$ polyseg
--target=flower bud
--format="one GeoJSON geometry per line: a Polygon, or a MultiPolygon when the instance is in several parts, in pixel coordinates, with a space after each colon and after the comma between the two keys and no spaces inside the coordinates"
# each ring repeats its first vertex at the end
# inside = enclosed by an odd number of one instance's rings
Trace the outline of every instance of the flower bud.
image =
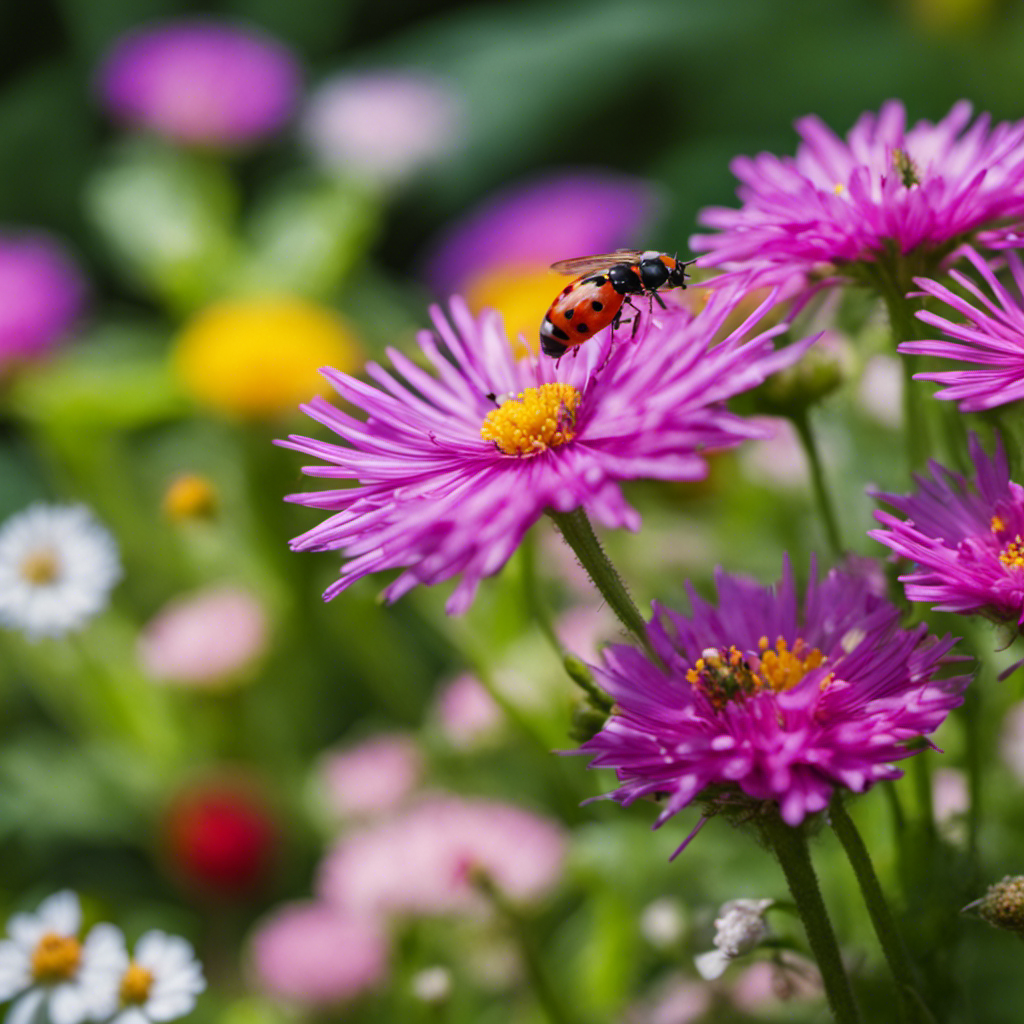
{"type": "Polygon", "coordinates": [[[775,901],[771,899],[736,899],[723,904],[715,921],[716,933],[713,943],[716,948],[695,958],[695,967],[705,980],[712,980],[722,975],[731,960],[750,952],[768,936],[769,930],[763,916],[775,901]]]}
{"type": "Polygon", "coordinates": [[[829,339],[822,339],[807,351],[797,363],[773,375],[752,393],[758,411],[771,415],[787,416],[801,412],[816,404],[840,387],[846,377],[842,351],[838,342],[829,343],[829,339]]]}
{"type": "Polygon", "coordinates": [[[1006,876],[999,882],[991,886],[984,897],[968,905],[964,910],[975,910],[980,917],[994,927],[1014,932],[1024,937],[1024,876],[1006,876]]]}

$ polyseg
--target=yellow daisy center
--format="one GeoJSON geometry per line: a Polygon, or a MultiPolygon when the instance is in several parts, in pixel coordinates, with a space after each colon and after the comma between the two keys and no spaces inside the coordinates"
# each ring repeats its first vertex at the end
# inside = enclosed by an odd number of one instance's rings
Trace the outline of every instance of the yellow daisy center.
{"type": "Polygon", "coordinates": [[[62,982],[72,978],[81,963],[81,946],[76,938],[49,932],[42,936],[33,952],[31,960],[31,969],[33,980],[40,983],[51,984],[62,982]]]}
{"type": "Polygon", "coordinates": [[[44,586],[54,582],[58,577],[60,567],[56,552],[49,548],[40,548],[27,554],[22,560],[19,567],[22,578],[28,583],[39,586],[44,586]]]}
{"type": "MultiPolygon", "coordinates": [[[[778,693],[793,688],[811,671],[821,666],[827,659],[818,648],[809,648],[803,639],[797,639],[791,649],[785,638],[779,637],[772,648],[766,636],[759,640],[759,655],[745,655],[732,645],[727,651],[707,650],[687,673],[687,681],[706,696],[717,712],[733,701],[766,692],[778,693]]],[[[832,679],[829,675],[822,682],[823,689],[832,679]]]]}
{"type": "Polygon", "coordinates": [[[571,385],[560,383],[548,383],[532,388],[528,388],[516,398],[506,401],[499,407],[489,412],[482,425],[480,435],[483,440],[493,442],[503,454],[520,456],[537,454],[572,440],[575,435],[576,411],[580,398],[579,390],[571,385]]]}
{"type": "Polygon", "coordinates": [[[154,979],[152,971],[132,961],[123,975],[120,986],[120,998],[123,1005],[139,1005],[144,1003],[148,998],[154,979]]]}

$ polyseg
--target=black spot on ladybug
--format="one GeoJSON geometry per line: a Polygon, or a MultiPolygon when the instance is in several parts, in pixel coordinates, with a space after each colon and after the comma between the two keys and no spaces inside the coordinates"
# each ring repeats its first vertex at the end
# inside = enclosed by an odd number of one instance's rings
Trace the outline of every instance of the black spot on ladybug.
{"type": "Polygon", "coordinates": [[[566,295],[570,293],[573,289],[573,285],[571,284],[566,286],[563,290],[561,294],[566,295]]]}
{"type": "Polygon", "coordinates": [[[591,279],[591,281],[595,286],[600,287],[604,285],[607,281],[607,277],[603,275],[599,275],[591,279]]]}
{"type": "Polygon", "coordinates": [[[584,323],[576,324],[576,330],[580,333],[588,333],[589,329],[588,325],[584,323]]]}
{"type": "Polygon", "coordinates": [[[604,304],[600,301],[596,300],[592,302],[592,309],[595,311],[600,311],[604,308],[604,304]]]}
{"type": "Polygon", "coordinates": [[[574,314],[575,310],[573,309],[567,309],[564,314],[566,320],[571,320],[574,314]]]}
{"type": "Polygon", "coordinates": [[[551,323],[550,328],[550,332],[554,337],[563,341],[569,340],[569,334],[557,325],[551,323]]]}

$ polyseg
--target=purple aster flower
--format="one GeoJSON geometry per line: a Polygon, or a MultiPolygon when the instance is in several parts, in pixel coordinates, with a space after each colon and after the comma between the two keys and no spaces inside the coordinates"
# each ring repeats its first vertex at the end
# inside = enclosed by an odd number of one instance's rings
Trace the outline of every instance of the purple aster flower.
{"type": "Polygon", "coordinates": [[[843,141],[815,116],[804,117],[795,124],[802,141],[794,158],[765,153],[733,160],[732,170],[740,182],[741,209],[708,208],[699,220],[719,233],[693,236],[691,248],[708,253],[701,264],[757,272],[759,283],[781,281],[800,273],[832,280],[851,264],[878,261],[884,254],[923,251],[938,260],[969,239],[994,248],[1024,245],[1019,229],[1024,215],[1024,122],[990,124],[987,114],[971,123],[971,105],[961,100],[937,125],[923,120],[907,130],[904,106],[889,100],[878,113],[864,113],[843,141]]]}
{"type": "Polygon", "coordinates": [[[654,214],[657,198],[652,185],[640,179],[603,172],[568,171],[520,183],[490,197],[467,216],[447,229],[433,246],[424,266],[426,279],[439,297],[465,291],[467,283],[498,267],[546,268],[554,261],[570,257],[610,251],[637,240],[637,233],[654,214]]]}
{"type": "Polygon", "coordinates": [[[66,337],[84,309],[86,297],[86,283],[78,267],[61,244],[43,233],[0,234],[0,374],[12,364],[44,355],[66,337]]]}
{"type": "Polygon", "coordinates": [[[614,768],[621,784],[610,796],[625,806],[643,796],[666,795],[658,826],[696,799],[749,816],[762,803],[776,804],[784,821],[793,826],[826,807],[835,788],[862,792],[879,780],[901,777],[893,763],[917,752],[908,742],[932,732],[961,701],[968,677],[941,678],[948,663],[963,660],[947,656],[956,639],[930,637],[924,624],[912,630],[899,629],[899,611],[874,593],[862,577],[833,569],[820,583],[815,571],[801,600],[787,559],[781,582],[773,587],[718,571],[718,608],[688,589],[692,610],[688,616],[657,605],[648,635],[666,668],[659,667],[637,648],[623,645],[608,647],[594,677],[615,702],[615,710],[600,733],[581,747],[582,752],[595,755],[590,766],[614,768]]]}
{"type": "MultiPolygon", "coordinates": [[[[960,369],[915,374],[914,380],[936,381],[947,386],[935,394],[937,398],[959,402],[961,411],[980,411],[1024,399],[1024,306],[998,280],[986,260],[973,249],[967,246],[963,252],[991,288],[995,302],[968,276],[951,270],[951,278],[977,300],[972,302],[929,278],[914,278],[924,294],[936,298],[964,317],[967,322],[955,322],[930,312],[917,312],[918,319],[942,330],[951,340],[925,340],[902,343],[899,352],[956,360],[967,365],[960,369]]],[[[1007,252],[1007,258],[1018,292],[1024,294],[1024,266],[1016,253],[1007,252]]]]}
{"type": "Polygon", "coordinates": [[[300,90],[300,69],[294,57],[281,43],[255,30],[233,24],[198,19],[152,23],[120,37],[98,71],[97,88],[102,101],[114,118],[185,144],[231,149],[251,143],[278,131],[293,113],[300,90]]]}
{"type": "Polygon", "coordinates": [[[1024,488],[1009,479],[1008,463],[1000,441],[990,458],[974,434],[969,439],[970,457],[976,472],[970,481],[933,461],[929,465],[931,476],[915,475],[918,491],[908,496],[876,492],[873,496],[905,518],[880,510],[874,516],[885,528],[871,531],[869,535],[896,553],[916,563],[910,574],[901,577],[908,600],[931,604],[939,611],[984,615],[995,620],[1024,624],[1024,488]]]}
{"type": "Polygon", "coordinates": [[[388,350],[393,370],[371,363],[366,370],[378,388],[328,368],[324,374],[344,400],[367,414],[363,422],[315,397],[303,411],[344,439],[340,445],[294,435],[285,445],[328,463],[304,470],[311,476],[344,481],[340,489],[293,495],[290,500],[334,513],[324,522],[292,542],[294,550],[342,550],[349,560],[324,596],[329,599],[368,573],[402,570],[383,593],[392,602],[418,584],[434,584],[459,576],[462,580],[447,604],[450,614],[467,609],[482,578],[496,573],[512,555],[529,527],[549,508],[565,513],[584,506],[604,527],[638,529],[640,517],[625,501],[617,482],[635,478],[693,480],[706,475],[705,449],[730,447],[764,431],[725,410],[724,401],[799,358],[809,340],[774,353],[772,338],[785,328],[779,324],[743,344],[743,340],[771,305],[771,297],[724,341],[709,350],[709,342],[736,302],[723,290],[696,316],[671,312],[630,340],[612,339],[609,331],[588,342],[577,354],[557,361],[533,354],[517,360],[493,312],[474,319],[460,299],[453,300],[451,324],[436,308],[432,313],[437,333],[423,332],[418,341],[431,373],[398,351],[388,350]]]}

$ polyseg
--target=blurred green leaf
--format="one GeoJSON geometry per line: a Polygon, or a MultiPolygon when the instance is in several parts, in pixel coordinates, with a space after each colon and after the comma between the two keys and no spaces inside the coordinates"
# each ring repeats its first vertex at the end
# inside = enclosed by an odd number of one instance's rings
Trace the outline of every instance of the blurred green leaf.
{"type": "Polygon", "coordinates": [[[237,244],[233,232],[238,199],[234,186],[224,167],[212,157],[175,150],[148,140],[122,146],[89,182],[85,195],[87,211],[118,263],[134,281],[179,312],[188,311],[219,293],[236,253],[237,244]]]}
{"type": "Polygon", "coordinates": [[[363,189],[340,182],[321,182],[294,186],[278,193],[258,207],[252,215],[248,229],[249,246],[231,280],[232,290],[294,293],[322,299],[332,293],[367,251],[376,233],[380,219],[378,200],[363,189]]]}

